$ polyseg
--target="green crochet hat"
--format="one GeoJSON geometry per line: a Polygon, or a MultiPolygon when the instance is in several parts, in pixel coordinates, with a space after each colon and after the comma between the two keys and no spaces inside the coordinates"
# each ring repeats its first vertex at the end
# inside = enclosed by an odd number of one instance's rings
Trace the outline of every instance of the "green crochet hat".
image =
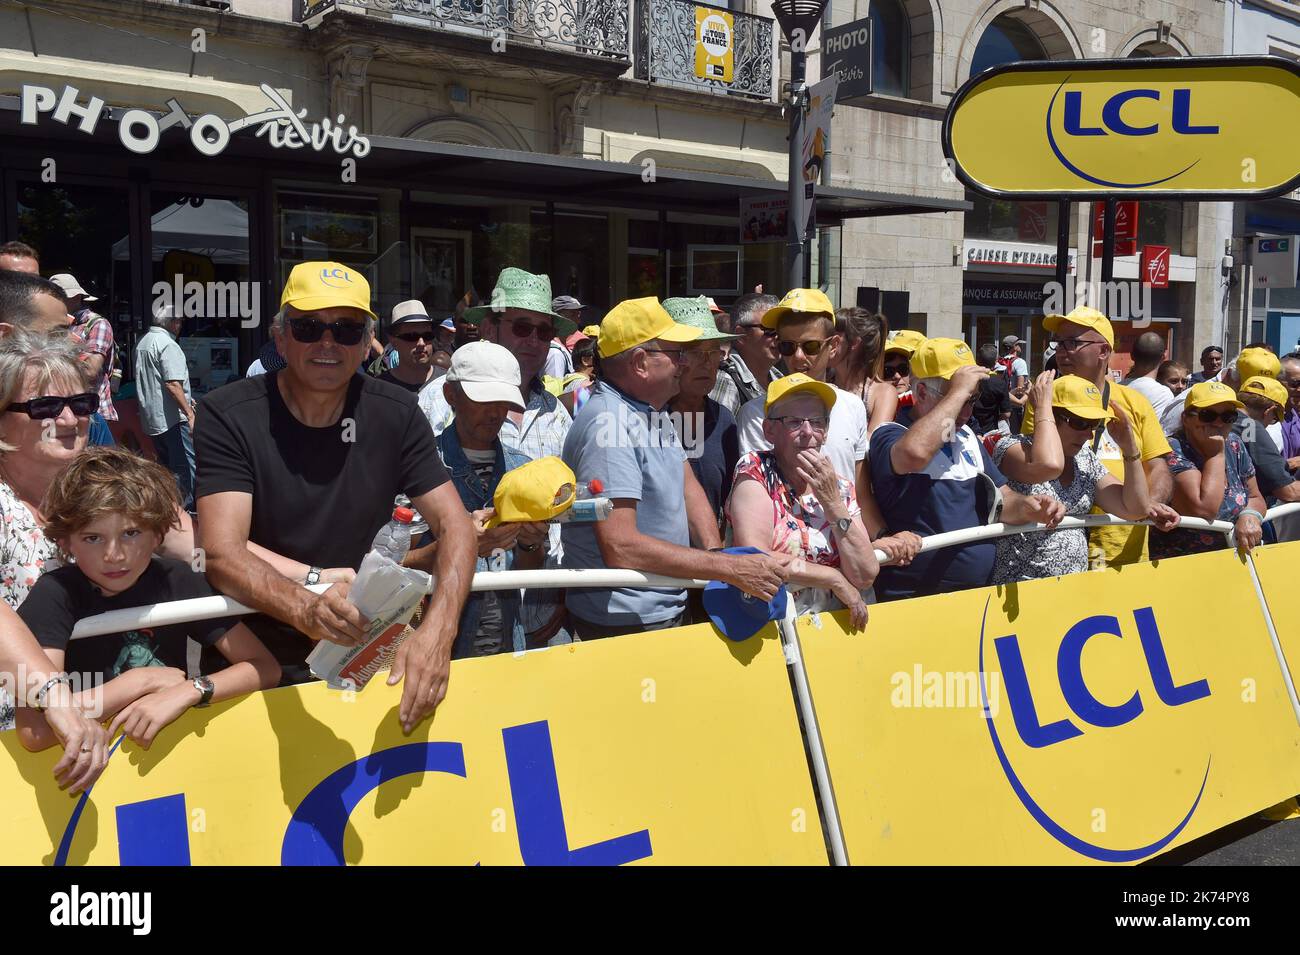
{"type": "Polygon", "coordinates": [[[536,275],[514,267],[506,267],[500,273],[488,304],[466,309],[463,316],[464,321],[477,325],[490,314],[503,312],[507,309],[518,308],[541,314],[552,318],[560,336],[566,336],[577,330],[577,324],[553,311],[550,278],[545,275],[536,275]]]}
{"type": "Polygon", "coordinates": [[[734,340],[741,336],[719,332],[714,316],[709,308],[707,298],[702,296],[692,298],[686,297],[669,298],[662,302],[663,307],[677,323],[702,329],[703,333],[697,341],[715,340],[734,340]]]}

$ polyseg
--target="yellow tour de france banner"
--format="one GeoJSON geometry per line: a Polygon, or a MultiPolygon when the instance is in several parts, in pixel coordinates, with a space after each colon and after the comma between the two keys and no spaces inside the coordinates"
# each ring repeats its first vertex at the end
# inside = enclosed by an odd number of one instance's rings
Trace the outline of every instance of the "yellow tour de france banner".
{"type": "Polygon", "coordinates": [[[1300,176],[1300,66],[1275,57],[1212,57],[1034,63],[1003,66],[973,77],[955,96],[944,124],[943,148],[958,178],[983,194],[1048,198],[1105,198],[1126,193],[1159,196],[1236,198],[1275,195],[1294,189],[1300,176]]]}
{"type": "Polygon", "coordinates": [[[266,692],[191,712],[163,731],[148,752],[128,741],[116,749],[85,802],[58,791],[50,771],[57,753],[26,754],[11,733],[3,733],[0,778],[6,834],[0,845],[3,864],[617,864],[827,864],[826,850],[780,643],[773,625],[744,643],[729,642],[706,625],[453,663],[448,700],[409,737],[402,736],[396,715],[400,692],[377,678],[360,692],[347,694],[315,684],[266,692]]]}
{"type": "MultiPolygon", "coordinates": [[[[1076,864],[1137,863],[1300,793],[1300,730],[1247,568],[1233,552],[1218,552],[1111,570],[874,606],[867,635],[846,635],[837,614],[798,626],[851,864],[1076,864]]],[[[1294,594],[1294,550],[1289,588],[1294,594]]]]}
{"type": "Polygon", "coordinates": [[[729,84],[733,81],[735,40],[733,15],[727,12],[706,7],[695,7],[696,38],[694,62],[694,70],[696,78],[718,81],[729,84]]]}

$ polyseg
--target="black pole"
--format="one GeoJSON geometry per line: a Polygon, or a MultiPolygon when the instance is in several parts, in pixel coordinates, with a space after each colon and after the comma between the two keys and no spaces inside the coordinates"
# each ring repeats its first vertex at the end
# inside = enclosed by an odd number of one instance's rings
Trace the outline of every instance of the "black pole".
{"type": "Polygon", "coordinates": [[[788,186],[787,240],[787,287],[785,291],[803,286],[805,269],[804,238],[807,224],[797,212],[802,204],[803,181],[800,142],[803,122],[804,96],[804,87],[806,76],[806,55],[800,43],[797,51],[792,43],[791,63],[788,186]]]}
{"type": "MultiPolygon", "coordinates": [[[[1101,282],[1110,282],[1113,278],[1113,272],[1115,245],[1115,236],[1117,201],[1113,197],[1105,200],[1103,224],[1103,240],[1101,278],[1101,282]]],[[[1097,303],[1090,303],[1095,307],[1097,303]]]]}
{"type": "Polygon", "coordinates": [[[1070,200],[1058,200],[1057,252],[1055,280],[1062,295],[1062,302],[1069,299],[1064,293],[1068,279],[1069,226],[1071,207],[1070,200]]]}

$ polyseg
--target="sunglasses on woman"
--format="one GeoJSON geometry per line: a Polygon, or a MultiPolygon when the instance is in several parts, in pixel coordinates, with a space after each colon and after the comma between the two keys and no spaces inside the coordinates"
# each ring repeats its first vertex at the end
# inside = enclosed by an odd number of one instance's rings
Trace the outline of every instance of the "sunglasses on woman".
{"type": "Polygon", "coordinates": [[[321,340],[326,330],[330,331],[335,342],[342,346],[353,346],[360,343],[366,330],[366,323],[338,321],[333,323],[327,323],[313,317],[295,317],[288,321],[293,338],[300,343],[314,343],[321,340]]]}
{"type": "Polygon", "coordinates": [[[1083,418],[1060,408],[1053,409],[1056,422],[1079,431],[1094,432],[1102,426],[1102,422],[1092,419],[1083,418]]]}
{"type": "Polygon", "coordinates": [[[805,355],[812,357],[817,356],[826,343],[827,339],[812,339],[798,342],[782,341],[778,343],[778,351],[782,357],[791,357],[799,350],[803,351],[805,355]]]}
{"type": "Polygon", "coordinates": [[[883,375],[886,380],[896,377],[907,377],[910,373],[910,364],[904,360],[903,362],[887,363],[883,365],[883,375]]]}
{"type": "Polygon", "coordinates": [[[33,419],[42,420],[56,419],[61,415],[64,408],[69,406],[76,417],[88,417],[99,409],[99,396],[94,393],[84,393],[68,397],[56,396],[43,396],[31,399],[25,402],[11,404],[5,410],[24,413],[33,419]]]}
{"type": "Polygon", "coordinates": [[[1202,422],[1207,424],[1217,422],[1225,424],[1230,424],[1236,422],[1238,413],[1235,409],[1230,411],[1216,412],[1211,409],[1206,408],[1194,409],[1191,413],[1202,422]]]}

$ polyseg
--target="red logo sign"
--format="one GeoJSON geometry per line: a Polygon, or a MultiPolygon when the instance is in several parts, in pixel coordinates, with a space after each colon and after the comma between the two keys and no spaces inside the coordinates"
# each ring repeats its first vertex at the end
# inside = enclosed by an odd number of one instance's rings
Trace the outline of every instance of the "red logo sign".
{"type": "Polygon", "coordinates": [[[1140,277],[1142,282],[1154,288],[1167,288],[1169,283],[1170,255],[1170,248],[1162,246],[1143,246],[1140,263],[1140,277]]]}
{"type": "MultiPolygon", "coordinates": [[[[1122,201],[1116,203],[1115,238],[1114,256],[1133,255],[1137,253],[1138,201],[1122,201]]],[[[1094,220],[1092,257],[1097,258],[1103,257],[1104,215],[1105,202],[1095,202],[1094,207],[1094,220]]]]}

